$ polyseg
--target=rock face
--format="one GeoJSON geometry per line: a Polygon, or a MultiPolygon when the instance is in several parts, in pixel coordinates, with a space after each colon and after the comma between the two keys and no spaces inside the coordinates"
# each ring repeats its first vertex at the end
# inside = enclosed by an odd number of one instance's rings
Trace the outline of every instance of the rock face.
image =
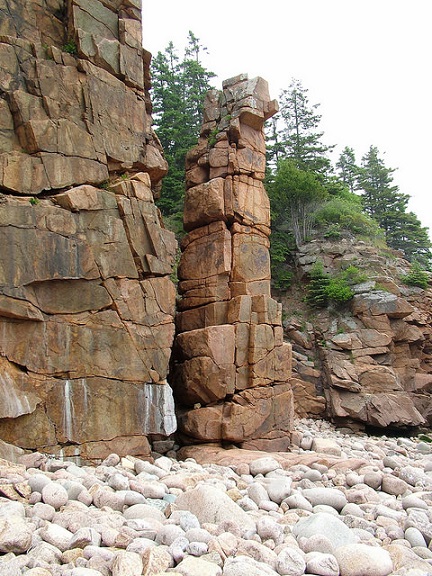
{"type": "MultiPolygon", "coordinates": [[[[300,269],[306,273],[316,260],[321,260],[329,271],[339,270],[351,263],[363,269],[369,277],[368,281],[354,287],[355,295],[347,306],[316,312],[313,324],[290,321],[286,327],[287,336],[293,341],[295,362],[293,385],[298,415],[303,416],[307,414],[326,415],[340,423],[362,426],[405,428],[432,424],[432,416],[430,410],[432,383],[432,366],[430,361],[431,341],[431,312],[432,292],[402,285],[401,277],[409,271],[410,264],[394,253],[380,253],[375,247],[354,240],[345,239],[340,242],[311,242],[300,249],[298,261],[300,269]]],[[[287,308],[292,307],[294,302],[285,301],[287,308]]],[[[302,305],[297,300],[295,306],[302,305]]]]}
{"type": "Polygon", "coordinates": [[[149,453],[148,433],[170,434],[176,428],[171,390],[166,381],[174,331],[175,289],[169,277],[176,249],[174,235],[163,228],[154,200],[167,167],[151,125],[151,106],[148,92],[149,54],[142,49],[140,1],[59,0],[34,2],[9,0],[0,6],[0,247],[0,438],[23,447],[82,456],[87,459],[100,458],[113,451],[143,454],[149,453]]]}
{"type": "Polygon", "coordinates": [[[270,295],[270,263],[269,254],[270,212],[269,201],[263,185],[265,161],[264,121],[277,111],[277,103],[270,100],[267,84],[262,78],[248,79],[245,74],[223,82],[223,92],[210,91],[206,98],[202,131],[198,145],[188,155],[186,163],[187,192],[185,200],[184,225],[188,233],[182,244],[182,254],[179,267],[179,289],[181,296],[177,318],[178,334],[175,347],[177,361],[174,372],[173,385],[181,412],[179,426],[185,442],[209,442],[230,441],[242,446],[284,450],[289,442],[287,432],[292,426],[292,392],[288,383],[291,367],[291,346],[283,341],[281,321],[281,307],[270,295]]]}

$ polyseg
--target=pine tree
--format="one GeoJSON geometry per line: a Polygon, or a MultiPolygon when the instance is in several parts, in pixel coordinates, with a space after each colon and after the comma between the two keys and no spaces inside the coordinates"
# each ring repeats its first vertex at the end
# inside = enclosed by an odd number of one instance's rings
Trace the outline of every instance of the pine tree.
{"type": "Polygon", "coordinates": [[[152,62],[153,106],[153,114],[155,130],[161,142],[169,167],[168,175],[163,179],[161,197],[158,204],[164,216],[176,216],[179,220],[182,210],[185,185],[185,159],[187,151],[195,145],[198,139],[202,117],[202,105],[206,92],[211,88],[210,81],[214,74],[206,69],[201,62],[201,54],[207,50],[200,43],[199,39],[190,31],[188,37],[188,43],[182,61],[178,56],[175,46],[170,42],[164,53],[159,52],[152,62]]]}
{"type": "Polygon", "coordinates": [[[331,164],[327,155],[335,147],[322,144],[323,133],[318,128],[322,116],[316,113],[319,104],[310,105],[307,94],[308,90],[304,88],[299,80],[293,79],[288,89],[281,92],[279,101],[280,105],[279,119],[281,127],[278,133],[272,136],[275,142],[273,149],[276,157],[292,159],[298,169],[314,172],[324,181],[326,176],[331,172],[331,164]]]}
{"type": "Polygon", "coordinates": [[[353,149],[347,146],[343,150],[336,164],[336,168],[339,170],[339,174],[343,182],[352,194],[357,190],[358,186],[358,182],[359,168],[356,164],[355,153],[353,149]]]}
{"type": "Polygon", "coordinates": [[[393,174],[395,169],[386,167],[377,147],[371,146],[368,152],[363,158],[358,181],[363,200],[363,205],[366,212],[376,220],[385,233],[386,241],[390,247],[403,251],[407,259],[420,261],[427,267],[432,255],[430,250],[432,246],[428,236],[427,229],[422,227],[417,217],[411,212],[406,212],[410,195],[401,193],[397,185],[393,184],[393,174]]]}
{"type": "Polygon", "coordinates": [[[323,204],[327,196],[327,192],[314,172],[298,169],[293,160],[289,159],[280,161],[273,181],[267,186],[271,203],[273,228],[277,230],[286,227],[287,222],[297,246],[303,244],[311,234],[316,209],[323,204]]]}

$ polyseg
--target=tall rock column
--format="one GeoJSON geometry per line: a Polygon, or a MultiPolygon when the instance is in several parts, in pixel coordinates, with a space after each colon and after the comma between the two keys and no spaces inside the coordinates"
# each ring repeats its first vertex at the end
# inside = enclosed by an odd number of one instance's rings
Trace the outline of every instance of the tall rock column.
{"type": "Polygon", "coordinates": [[[181,298],[177,317],[176,360],[173,383],[180,414],[179,426],[185,442],[231,442],[247,448],[283,450],[289,445],[289,432],[293,418],[292,394],[288,381],[291,370],[291,346],[284,342],[281,321],[281,305],[270,297],[270,260],[269,255],[270,205],[263,183],[265,168],[265,140],[263,130],[264,121],[277,111],[277,101],[270,101],[267,83],[261,78],[248,79],[246,74],[224,81],[222,92],[210,91],[205,102],[203,127],[198,145],[188,155],[186,166],[187,189],[184,212],[184,227],[188,233],[182,244],[182,253],[178,273],[181,298]]]}

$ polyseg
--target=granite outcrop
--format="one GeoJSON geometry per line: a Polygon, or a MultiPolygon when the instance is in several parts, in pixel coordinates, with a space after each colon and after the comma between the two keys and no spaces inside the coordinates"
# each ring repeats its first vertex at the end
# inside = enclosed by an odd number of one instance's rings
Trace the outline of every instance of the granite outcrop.
{"type": "Polygon", "coordinates": [[[148,434],[171,434],[176,427],[172,392],[166,381],[173,339],[176,290],[170,278],[177,246],[174,234],[164,228],[155,202],[167,167],[158,139],[152,130],[149,72],[150,54],[142,48],[140,0],[101,1],[75,0],[6,1],[0,4],[0,396],[0,438],[11,444],[89,460],[102,458],[111,451],[149,455],[148,434]]]}
{"type": "Polygon", "coordinates": [[[317,260],[323,262],[327,271],[333,273],[349,265],[358,267],[368,279],[353,287],[354,297],[346,305],[314,311],[313,318],[308,317],[300,296],[293,291],[284,301],[287,312],[285,327],[286,336],[293,342],[294,370],[292,382],[298,415],[328,416],[338,423],[362,428],[366,427],[408,429],[420,426],[430,427],[432,423],[430,408],[432,385],[431,344],[431,290],[405,285],[402,280],[410,270],[410,264],[399,254],[390,250],[383,250],[352,238],[346,238],[341,241],[316,240],[301,247],[297,256],[299,274],[305,276],[317,260]],[[294,307],[296,312],[289,314],[294,307]]]}
{"type": "Polygon", "coordinates": [[[179,427],[183,442],[223,442],[234,443],[242,447],[283,450],[288,446],[293,414],[292,391],[288,382],[291,371],[291,346],[283,340],[281,305],[271,297],[269,244],[270,226],[270,205],[263,183],[265,168],[265,142],[263,130],[264,121],[277,112],[277,102],[270,99],[267,83],[261,78],[250,79],[244,74],[225,81],[221,92],[215,90],[208,92],[204,106],[204,117],[199,144],[187,155],[184,227],[188,233],[181,244],[182,253],[178,269],[180,298],[178,307],[173,376],[173,385],[179,409],[179,427]]]}

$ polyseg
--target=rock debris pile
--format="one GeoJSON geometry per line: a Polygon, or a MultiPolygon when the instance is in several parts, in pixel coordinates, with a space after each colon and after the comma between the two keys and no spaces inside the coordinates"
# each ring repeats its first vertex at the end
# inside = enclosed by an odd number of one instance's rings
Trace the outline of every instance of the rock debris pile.
{"type": "Polygon", "coordinates": [[[153,575],[216,576],[300,576],[304,574],[327,576],[426,576],[432,574],[432,456],[430,444],[414,439],[374,438],[337,432],[326,422],[298,421],[293,442],[300,447],[289,452],[267,454],[239,449],[223,450],[214,447],[185,447],[179,456],[195,450],[196,459],[177,460],[163,456],[156,457],[153,462],[112,454],[98,467],[78,466],[73,463],[50,459],[38,453],[23,455],[19,464],[0,461],[0,575],[55,576],[127,576],[153,575]]]}

